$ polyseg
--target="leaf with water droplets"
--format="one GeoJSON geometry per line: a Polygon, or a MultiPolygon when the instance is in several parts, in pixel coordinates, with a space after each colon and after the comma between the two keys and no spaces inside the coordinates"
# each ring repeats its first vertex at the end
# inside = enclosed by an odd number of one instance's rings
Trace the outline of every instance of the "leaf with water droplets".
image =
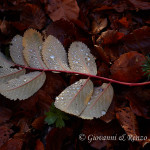
{"type": "Polygon", "coordinates": [[[95,88],[92,96],[91,99],[88,104],[86,108],[82,113],[80,116],[81,118],[86,119],[100,118],[101,116],[105,115],[112,101],[114,92],[112,87],[111,84],[103,83],[103,85],[99,87],[97,87],[95,88]]]}
{"type": "Polygon", "coordinates": [[[12,68],[0,68],[0,84],[12,79],[15,78],[19,77],[21,75],[25,74],[25,69],[21,69],[19,70],[15,68],[14,69],[12,68]]]}
{"type": "Polygon", "coordinates": [[[71,69],[72,70],[76,72],[86,73],[89,74],[96,75],[97,73],[97,68],[94,57],[93,56],[90,52],[90,50],[84,43],[80,42],[73,42],[70,47],[69,50],[68,54],[69,62],[71,69]]]}
{"type": "Polygon", "coordinates": [[[55,107],[63,111],[74,115],[79,116],[85,108],[93,92],[93,82],[88,79],[80,79],[79,81],[73,84],[68,87],[57,97],[56,96],[55,104],[54,102],[55,107]]]}
{"type": "Polygon", "coordinates": [[[0,52],[0,67],[3,67],[8,68],[15,65],[13,62],[6,58],[4,54],[0,52]]]}
{"type": "Polygon", "coordinates": [[[40,33],[33,29],[28,29],[24,34],[23,39],[23,43],[24,49],[23,51],[25,59],[29,66],[33,68],[45,69],[47,68],[43,61],[42,60],[41,52],[42,48],[42,35],[40,33]]]}
{"type": "Polygon", "coordinates": [[[60,41],[58,39],[51,35],[49,35],[45,41],[43,45],[42,56],[43,54],[43,59],[45,63],[49,69],[58,70],[70,70],[68,64],[67,60],[67,56],[64,48],[60,41]]]}
{"type": "Polygon", "coordinates": [[[22,100],[26,99],[33,95],[35,93],[41,88],[45,81],[46,77],[45,73],[44,72],[34,71],[36,72],[27,73],[29,74],[22,75],[18,78],[15,78],[8,81],[7,82],[0,85],[0,93],[6,97],[12,100],[18,100],[16,99],[22,100]]]}
{"type": "Polygon", "coordinates": [[[25,66],[27,65],[24,58],[23,53],[22,37],[23,36],[17,35],[14,37],[13,38],[11,42],[12,45],[10,45],[10,50],[9,48],[10,54],[10,55],[13,61],[17,64],[25,66]]]}

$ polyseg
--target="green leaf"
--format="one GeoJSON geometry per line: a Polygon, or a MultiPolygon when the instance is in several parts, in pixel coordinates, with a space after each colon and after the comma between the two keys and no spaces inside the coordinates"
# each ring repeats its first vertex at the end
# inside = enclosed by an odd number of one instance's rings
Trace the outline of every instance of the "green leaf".
{"type": "Polygon", "coordinates": [[[147,56],[145,61],[143,65],[142,64],[142,69],[144,73],[144,75],[147,75],[149,80],[150,78],[150,56],[147,56]]]}
{"type": "Polygon", "coordinates": [[[48,124],[49,125],[54,124],[57,118],[57,117],[54,113],[50,112],[49,111],[46,115],[48,116],[45,118],[45,120],[48,124]]]}
{"type": "Polygon", "coordinates": [[[61,118],[60,118],[56,120],[56,127],[57,127],[61,128],[65,126],[65,123],[63,119],[61,118]]]}
{"type": "Polygon", "coordinates": [[[67,114],[61,111],[54,106],[54,103],[52,103],[52,105],[50,107],[50,111],[46,113],[46,115],[45,122],[49,125],[51,125],[55,123],[56,127],[61,128],[65,126],[65,124],[64,120],[68,120],[69,118],[67,114]]]}

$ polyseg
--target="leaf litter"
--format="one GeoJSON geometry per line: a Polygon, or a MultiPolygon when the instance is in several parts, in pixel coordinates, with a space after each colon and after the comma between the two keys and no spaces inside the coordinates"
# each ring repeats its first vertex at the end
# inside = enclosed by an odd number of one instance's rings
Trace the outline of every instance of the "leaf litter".
{"type": "MultiPolygon", "coordinates": [[[[150,18],[148,14],[149,12],[149,2],[145,0],[115,1],[110,0],[102,1],[88,0],[90,1],[56,1],[53,4],[46,0],[34,1],[31,3],[28,1],[15,1],[3,2],[0,3],[0,9],[1,13],[0,18],[0,46],[2,53],[7,54],[8,44],[10,45],[12,38],[18,34],[22,36],[25,31],[29,28],[39,29],[43,36],[43,40],[52,35],[59,39],[67,51],[72,42],[77,41],[81,41],[87,45],[96,59],[97,71],[99,75],[110,78],[114,78],[121,81],[130,82],[145,82],[147,78],[142,71],[141,66],[144,59],[149,53],[149,22],[150,18]],[[142,58],[137,62],[135,58],[142,58]],[[99,47],[98,50],[94,46],[99,47]]],[[[0,94],[0,111],[1,145],[0,149],[12,149],[13,146],[16,150],[27,149],[34,149],[43,150],[45,146],[48,149],[90,149],[91,147],[97,149],[108,149],[117,147],[120,149],[127,149],[133,147],[137,149],[146,149],[150,140],[133,142],[129,141],[122,142],[120,141],[94,141],[90,143],[80,141],[78,137],[81,132],[87,135],[91,134],[102,135],[121,135],[125,134],[144,135],[150,136],[149,123],[149,85],[137,87],[129,87],[112,83],[114,90],[114,97],[110,106],[106,114],[99,119],[89,120],[83,120],[75,116],[69,115],[69,120],[65,121],[65,128],[59,129],[52,125],[49,128],[44,121],[45,113],[49,111],[50,106],[57,96],[66,88],[75,82],[74,80],[85,79],[84,75],[75,76],[69,73],[67,74],[63,73],[59,74],[46,72],[46,81],[39,91],[29,98],[23,101],[11,101],[0,94]]],[[[14,64],[0,56],[6,62],[1,62],[1,65],[9,67],[14,66],[14,64]]],[[[95,86],[101,86],[104,81],[92,78],[91,79],[95,86]]],[[[28,74],[29,69],[26,69],[28,74]]]]}

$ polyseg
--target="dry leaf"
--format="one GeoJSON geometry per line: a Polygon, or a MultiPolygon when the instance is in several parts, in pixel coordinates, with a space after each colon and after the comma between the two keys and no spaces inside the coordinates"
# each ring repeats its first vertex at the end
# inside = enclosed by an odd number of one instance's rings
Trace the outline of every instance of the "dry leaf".
{"type": "Polygon", "coordinates": [[[124,33],[118,32],[114,30],[106,30],[108,31],[102,32],[102,33],[99,38],[98,38],[96,42],[102,44],[102,45],[113,44],[117,43],[118,41],[124,37],[124,33]]]}
{"type": "Polygon", "coordinates": [[[141,54],[135,51],[131,51],[133,52],[129,52],[124,54],[119,57],[119,59],[117,59],[111,67],[110,72],[111,70],[112,78],[120,81],[129,82],[136,82],[140,80],[141,78],[142,80],[143,74],[143,70],[142,72],[141,66],[143,63],[145,59],[144,55],[141,54]]]}
{"type": "Polygon", "coordinates": [[[107,18],[99,18],[97,17],[92,23],[92,32],[93,34],[97,34],[107,26],[107,18]]]}
{"type": "Polygon", "coordinates": [[[50,18],[54,21],[61,20],[59,19],[65,18],[63,19],[76,20],[78,18],[79,14],[79,8],[77,3],[76,0],[51,0],[47,6],[46,9],[50,18]]]}
{"type": "Polygon", "coordinates": [[[15,138],[13,139],[11,139],[6,143],[2,146],[0,150],[22,150],[23,142],[23,140],[15,138]]]}
{"type": "Polygon", "coordinates": [[[150,8],[150,2],[149,1],[145,2],[147,1],[144,2],[144,0],[127,0],[132,4],[133,4],[136,9],[138,8],[144,10],[149,10],[150,8]]]}
{"type": "Polygon", "coordinates": [[[46,18],[43,10],[37,5],[26,3],[24,6],[20,17],[21,23],[29,28],[39,29],[40,30],[45,26],[46,22],[46,18]]]}
{"type": "MultiPolygon", "coordinates": [[[[11,126],[7,124],[0,126],[0,150],[1,150],[1,146],[7,142],[9,140],[10,136],[13,132],[13,130],[9,128],[11,127],[11,126]]],[[[2,150],[3,150],[3,149],[2,148],[2,150]]]]}
{"type": "Polygon", "coordinates": [[[9,120],[12,115],[12,111],[10,109],[3,107],[0,106],[0,124],[1,124],[9,120]]]}
{"type": "Polygon", "coordinates": [[[117,109],[117,111],[116,116],[120,123],[123,129],[124,129],[128,136],[139,136],[139,132],[138,125],[136,118],[136,117],[133,113],[129,107],[123,107],[125,108],[121,108],[117,109]]]}

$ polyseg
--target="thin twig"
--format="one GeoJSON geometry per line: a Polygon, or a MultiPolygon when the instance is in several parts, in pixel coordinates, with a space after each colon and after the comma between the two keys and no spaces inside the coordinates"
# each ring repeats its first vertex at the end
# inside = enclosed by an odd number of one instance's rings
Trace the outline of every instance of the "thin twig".
{"type": "Polygon", "coordinates": [[[77,74],[86,76],[99,79],[111,82],[111,83],[122,84],[120,85],[135,86],[139,86],[146,85],[150,84],[150,81],[147,82],[135,83],[124,82],[108,78],[94,75],[90,74],[83,73],[71,71],[63,70],[59,70],[47,69],[43,69],[33,68],[17,65],[16,66],[23,68],[32,70],[43,71],[47,72],[47,71],[62,72],[72,74],[77,74]]]}

